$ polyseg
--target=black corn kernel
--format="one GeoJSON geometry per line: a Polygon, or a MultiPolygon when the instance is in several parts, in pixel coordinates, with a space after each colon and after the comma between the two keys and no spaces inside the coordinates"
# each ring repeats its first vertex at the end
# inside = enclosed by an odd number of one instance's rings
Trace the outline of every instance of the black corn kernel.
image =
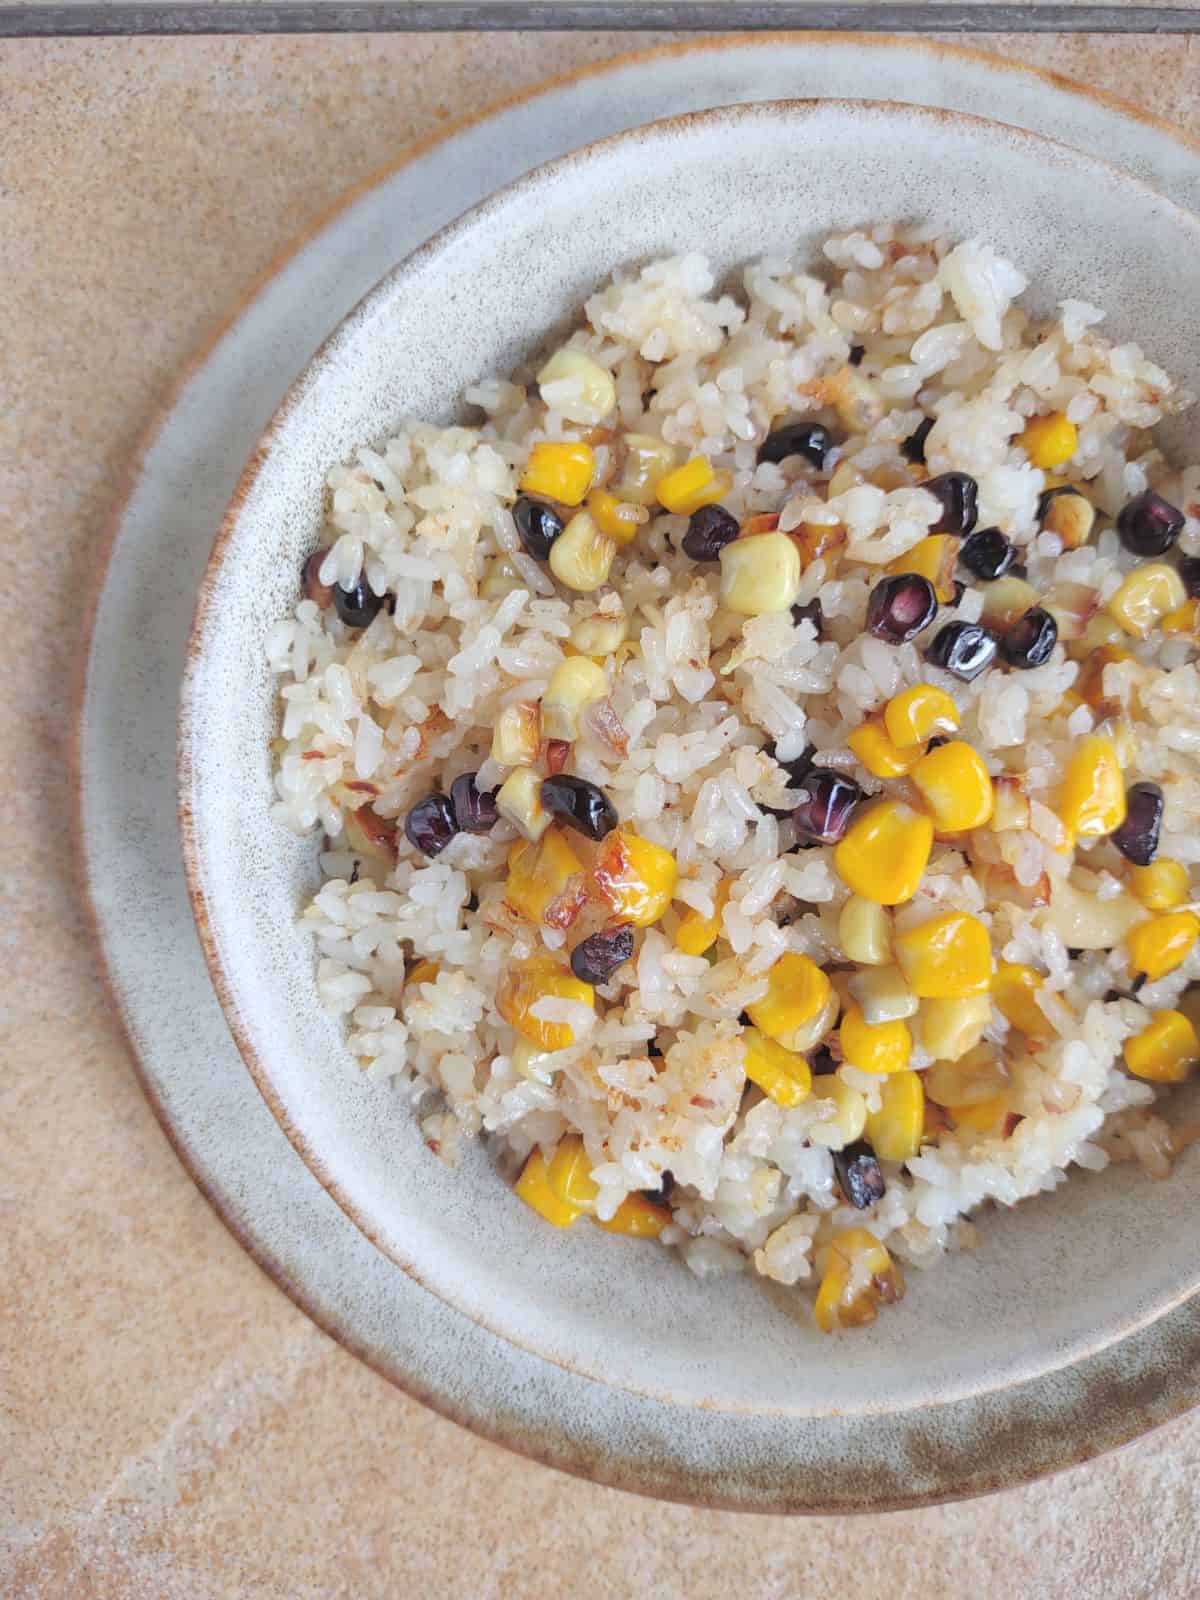
{"type": "Polygon", "coordinates": [[[972,681],[994,661],[998,647],[998,639],[990,630],[978,623],[950,622],[939,630],[925,652],[926,660],[965,681],[972,681]]]}
{"type": "Polygon", "coordinates": [[[925,459],[925,446],[927,438],[935,423],[935,418],[926,417],[902,445],[902,453],[907,460],[915,464],[923,463],[925,459]]]}
{"type": "Polygon", "coordinates": [[[1001,642],[1000,648],[1004,659],[1011,666],[1022,669],[1041,667],[1049,660],[1058,638],[1057,622],[1049,612],[1040,607],[1033,607],[1012,625],[1001,642]]]}
{"type": "Polygon", "coordinates": [[[634,940],[632,927],[621,926],[593,934],[581,941],[571,953],[570,963],[573,974],[582,981],[594,985],[604,983],[617,968],[629,960],[633,954],[634,940]]]}
{"type": "Polygon", "coordinates": [[[714,562],[718,560],[721,550],[738,537],[739,524],[732,514],[717,503],[699,509],[690,517],[688,527],[681,541],[682,551],[696,562],[714,562]]]}
{"type": "Polygon", "coordinates": [[[418,851],[431,858],[441,853],[458,832],[451,800],[444,794],[434,793],[417,803],[405,817],[404,830],[409,841],[418,851]]]}
{"type": "Polygon", "coordinates": [[[381,608],[382,598],[374,593],[364,576],[360,576],[359,582],[350,589],[334,584],[332,598],[337,615],[346,626],[356,629],[363,629],[371,623],[381,608]]]}
{"type": "Polygon", "coordinates": [[[1200,598],[1200,558],[1194,557],[1183,557],[1178,564],[1178,571],[1187,591],[1189,598],[1200,598]]]}
{"type": "Polygon", "coordinates": [[[811,1072],[814,1077],[832,1075],[836,1072],[839,1064],[828,1045],[822,1044],[817,1047],[808,1058],[811,1072]]]}
{"type": "Polygon", "coordinates": [[[965,536],[974,530],[977,519],[978,486],[974,478],[963,472],[949,472],[928,480],[920,487],[936,497],[942,506],[942,515],[930,529],[929,533],[947,533],[965,536]]]}
{"type": "Polygon", "coordinates": [[[872,590],[868,602],[866,628],[871,634],[891,644],[902,644],[912,639],[934,619],[938,604],[935,591],[928,579],[919,574],[903,573],[881,579],[872,590]]]}
{"type": "Polygon", "coordinates": [[[853,812],[864,797],[862,788],[854,779],[831,769],[814,767],[797,785],[801,797],[792,814],[794,823],[802,839],[821,844],[835,844],[844,836],[853,812]]]}
{"type": "Polygon", "coordinates": [[[498,819],[498,810],[495,801],[495,791],[487,792],[480,791],[476,786],[476,773],[465,773],[455,779],[450,788],[450,797],[456,825],[459,830],[475,834],[483,834],[489,832],[498,819]]]}
{"type": "Polygon", "coordinates": [[[829,430],[819,423],[797,423],[785,425],[772,431],[760,446],[757,457],[758,462],[778,463],[793,455],[800,455],[814,467],[821,469],[833,444],[829,430]]]}
{"type": "Polygon", "coordinates": [[[859,1140],[838,1151],[832,1152],[835,1173],[845,1200],[857,1209],[868,1209],[885,1195],[885,1184],[878,1160],[870,1144],[865,1140],[859,1140]]]}
{"type": "Polygon", "coordinates": [[[1015,547],[999,528],[994,527],[975,531],[965,539],[958,553],[958,558],[980,581],[992,581],[1004,575],[1012,565],[1016,557],[1015,547]]]}
{"type": "Polygon", "coordinates": [[[546,779],[541,783],[540,796],[542,805],[573,828],[592,840],[601,840],[618,824],[618,814],[612,802],[597,785],[578,777],[560,774],[546,779]]]}
{"type": "Polygon", "coordinates": [[[1126,818],[1111,836],[1112,843],[1129,861],[1138,866],[1149,866],[1157,854],[1164,807],[1163,791],[1156,783],[1139,781],[1128,788],[1126,796],[1126,818]]]}
{"type": "Polygon", "coordinates": [[[522,495],[513,505],[512,514],[521,541],[528,553],[536,559],[543,561],[549,560],[551,547],[563,530],[563,521],[552,507],[522,495]]]}
{"type": "Polygon", "coordinates": [[[856,368],[860,366],[865,356],[865,347],[861,345],[855,345],[850,348],[848,362],[851,367],[856,368]]]}
{"type": "Polygon", "coordinates": [[[1118,515],[1116,527],[1122,545],[1133,554],[1143,557],[1155,557],[1163,554],[1176,543],[1185,523],[1184,514],[1152,490],[1146,490],[1127,504],[1118,515]]]}

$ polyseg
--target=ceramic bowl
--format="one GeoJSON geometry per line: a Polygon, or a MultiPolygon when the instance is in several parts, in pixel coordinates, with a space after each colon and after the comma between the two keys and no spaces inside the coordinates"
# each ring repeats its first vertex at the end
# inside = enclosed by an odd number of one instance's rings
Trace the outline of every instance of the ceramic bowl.
{"type": "Polygon", "coordinates": [[[670,1255],[589,1229],[550,1231],[517,1200],[476,1147],[455,1173],[428,1154],[413,1118],[387,1089],[364,1080],[315,998],[314,953],[295,916],[317,881],[317,840],[297,841],[272,823],[269,745],[277,719],[263,645],[269,627],[296,602],[300,565],[318,537],[325,472],[364,440],[382,438],[404,414],[449,418],[465,386],[531,355],[617,267],[700,247],[724,270],[763,253],[815,254],[824,234],[881,218],[913,218],[990,241],[1021,264],[1045,309],[1069,295],[1106,305],[1112,328],[1195,381],[1200,378],[1200,290],[1194,272],[1200,223],[1135,180],[1037,136],[956,114],[865,102],[786,102],[693,115],[622,134],[536,171],[464,216],[397,267],[341,325],[291,391],[250,462],[218,538],[200,596],[181,704],[180,783],[186,866],[200,936],[218,994],[250,1071],[297,1150],[366,1235],[421,1282],[478,1322],[530,1351],[601,1382],[694,1407],[801,1416],[899,1411],[994,1389],[1071,1362],[1150,1321],[1196,1288],[1195,1254],[1178,1222],[1200,1198],[1200,1164],[1185,1159],[1169,1183],[1154,1185],[1127,1168],[1075,1177],[1058,1192],[982,1219],[982,1247],[914,1276],[907,1299],[855,1337],[828,1340],[814,1330],[807,1300],[748,1276],[700,1284],[670,1255]]]}

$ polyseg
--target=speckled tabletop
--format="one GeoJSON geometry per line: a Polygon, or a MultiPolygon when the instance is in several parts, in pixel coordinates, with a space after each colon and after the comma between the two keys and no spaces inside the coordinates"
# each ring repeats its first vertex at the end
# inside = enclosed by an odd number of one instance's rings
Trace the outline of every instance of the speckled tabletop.
{"type": "MultiPolygon", "coordinates": [[[[766,1520],[655,1503],[569,1479],[482,1442],[398,1393],[310,1324],[239,1248],[181,1169],[140,1090],[94,961],[73,875],[66,754],[80,619],[109,513],[138,438],[179,366],[285,243],[347,187],[447,120],[567,67],[656,41],[587,34],[22,43],[0,46],[0,526],[7,549],[0,683],[0,930],[4,968],[0,1022],[0,1595],[64,1600],[273,1596],[627,1596],[963,1595],[1192,1596],[1200,1575],[1200,1415],[1182,1419],[1121,1453],[1028,1489],[935,1510],[859,1520],[766,1520]]],[[[1012,38],[980,43],[1120,93],[1200,134],[1200,76],[1186,40],[1012,38]]]]}

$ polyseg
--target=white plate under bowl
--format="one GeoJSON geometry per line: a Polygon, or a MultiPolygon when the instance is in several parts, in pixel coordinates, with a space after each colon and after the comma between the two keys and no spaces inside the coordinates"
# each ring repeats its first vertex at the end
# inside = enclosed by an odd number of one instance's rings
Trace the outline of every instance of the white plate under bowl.
{"type": "Polygon", "coordinates": [[[809,1417],[910,1409],[1024,1380],[1123,1336],[1196,1288],[1196,1254],[1172,1219],[1200,1200],[1200,1162],[1183,1160],[1169,1184],[1153,1185],[1132,1167],[1070,1182],[1051,1197],[981,1220],[981,1248],[914,1276],[906,1302],[857,1337],[829,1341],[814,1328],[806,1298],[773,1289],[752,1274],[701,1284],[672,1257],[590,1229],[551,1231],[515,1197],[476,1145],[461,1171],[439,1163],[388,1089],[363,1077],[315,995],[315,956],[296,914],[315,883],[317,838],[299,842],[273,821],[269,743],[279,724],[273,682],[265,666],[267,634],[298,598],[299,571],[322,530],[325,474],[365,439],[379,445],[405,416],[448,418],[465,387],[531,356],[616,269],[702,245],[721,275],[747,259],[794,252],[818,266],[821,239],[867,220],[907,215],[954,233],[963,220],[1028,273],[1033,307],[1044,312],[1069,296],[1105,305],[1113,328],[1200,385],[1200,221],[1132,178],[1039,137],[975,118],[875,103],[818,101],[731,108],[633,130],[562,159],[490,199],[399,266],[348,318],[286,398],[237,490],[203,585],[182,699],[181,790],[185,853],[204,949],[243,1055],[293,1143],[368,1237],[422,1282],[490,1330],[571,1370],[678,1405],[809,1417]]]}
{"type": "Polygon", "coordinates": [[[213,994],[190,916],[175,816],[175,707],[195,595],[217,527],[244,465],[289,383],[327,333],[380,275],[433,231],[503,183],[581,142],[663,116],[716,105],[807,95],[861,95],[979,112],[1099,151],[1183,204],[1200,204],[1200,149],[1178,133],[1109,97],[971,50],[911,40],[809,35],[703,40],[619,59],[568,77],[457,129],[382,173],[311,234],[188,367],[138,455],[128,499],[114,514],[108,562],[93,598],[78,730],[79,831],[98,939],[140,1074],[169,1139],[219,1215],[283,1289],[327,1331],[395,1383],[478,1433],[559,1467],[638,1492],[757,1510],[875,1510],[991,1491],[1096,1455],[1167,1420],[1200,1400],[1200,1311],[1193,1299],[1120,1343],[1034,1380],[925,1411],[793,1421],[788,1415],[716,1413],[654,1401],[549,1364],[459,1314],[372,1246],[292,1149],[247,1072],[213,994]]]}

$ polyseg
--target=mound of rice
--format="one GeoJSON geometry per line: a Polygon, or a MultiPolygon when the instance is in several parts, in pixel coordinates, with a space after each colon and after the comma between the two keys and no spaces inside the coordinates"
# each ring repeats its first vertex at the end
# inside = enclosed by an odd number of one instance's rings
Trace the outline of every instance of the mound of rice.
{"type": "MultiPolygon", "coordinates": [[[[1038,324],[1017,303],[1026,280],[986,245],[884,226],[827,241],[819,274],[776,259],[746,267],[739,294],[719,294],[702,255],[659,261],[596,292],[572,341],[615,379],[615,411],[598,427],[569,380],[539,388],[530,373],[480,383],[464,396],[483,421],[449,428],[414,420],[329,473],[326,542],[304,598],[269,636],[283,706],[276,774],[280,823],[327,835],[323,885],[302,915],[316,942],[320,998],[347,1021],[349,1047],[368,1075],[410,1094],[431,1150],[453,1164],[463,1138],[485,1134],[506,1177],[567,1134],[581,1134],[602,1220],[640,1191],[659,1191],[672,1208],[660,1236],[701,1276],[748,1267],[788,1286],[819,1276],[832,1238],[861,1224],[898,1259],[919,1265],[976,1240],[969,1212],[1054,1188],[1070,1167],[1135,1156],[1161,1176],[1177,1143],[1151,1105],[1155,1088],[1124,1070],[1121,1048],[1200,976],[1200,949],[1134,995],[1125,947],[1069,950],[1071,914],[1100,917],[1129,902],[1130,865],[1106,838],[1065,849],[1055,798],[1072,746],[1095,728],[1119,729],[1125,779],[1158,783],[1165,799],[1160,853],[1187,866],[1194,898],[1200,844],[1200,689],[1194,634],[1125,637],[1094,705],[1072,692],[1088,648],[1062,638],[1045,664],[1022,672],[996,665],[969,683],[927,664],[922,650],[945,622],[979,619],[986,587],[972,580],[918,640],[894,646],[863,631],[870,589],[931,530],[942,510],[920,481],[953,469],[976,479],[979,527],[1004,531],[1039,595],[1103,608],[1135,565],[1112,524],[1129,499],[1152,487],[1187,515],[1177,548],[1200,554],[1200,468],[1170,466],[1147,431],[1192,399],[1138,349],[1100,336],[1101,310],[1072,300],[1038,324]],[[995,960],[1027,964],[1042,974],[1046,1039],[1022,1037],[994,1007],[983,1037],[1008,1074],[1003,1128],[980,1133],[931,1107],[919,1154],[881,1167],[885,1193],[863,1210],[847,1204],[827,1142],[809,1137],[830,1107],[812,1094],[788,1108],[746,1080],[741,1019],[782,954],[800,952],[837,976],[839,912],[848,895],[828,847],[798,849],[786,769],[808,750],[873,793],[910,788],[871,776],[846,737],[903,688],[923,681],[947,690],[990,773],[1015,778],[1028,800],[1028,826],[1003,833],[984,828],[937,843],[916,895],[893,914],[897,930],[952,909],[986,924],[995,960]],[[609,717],[586,720],[566,770],[601,787],[628,828],[672,852],[680,872],[672,909],[637,935],[633,958],[596,989],[595,1007],[549,1001],[575,1043],[529,1066],[495,1003],[504,972],[541,949],[569,954],[572,930],[530,923],[504,900],[513,825],[458,836],[430,860],[390,822],[465,772],[493,791],[507,775],[491,756],[493,727],[506,704],[539,701],[578,624],[597,615],[627,619],[627,641],[605,657],[609,717]],[[624,433],[650,434],[732,476],[721,503],[739,520],[777,512],[781,531],[836,524],[844,541],[805,564],[794,609],[746,618],[720,606],[720,569],[680,550],[688,519],[653,508],[597,593],[573,594],[521,545],[511,512],[533,442],[588,439],[601,485],[617,473],[624,433]],[[1081,487],[1099,514],[1089,541],[1071,550],[1038,516],[1048,478],[1018,442],[1028,418],[1060,412],[1078,431],[1060,478],[1081,487]],[[759,463],[762,440],[787,419],[823,420],[837,444],[818,469],[800,457],[759,463]],[[687,909],[712,913],[719,883],[728,891],[717,943],[707,955],[682,954],[673,937],[687,909]],[[362,581],[388,601],[365,627],[347,627],[327,601],[362,581]],[[902,446],[930,418],[922,463],[902,446]]],[[[834,1032],[830,1064],[876,1113],[883,1081],[840,1061],[834,1032]]],[[[910,1071],[930,1068],[916,1017],[910,1071]]]]}

